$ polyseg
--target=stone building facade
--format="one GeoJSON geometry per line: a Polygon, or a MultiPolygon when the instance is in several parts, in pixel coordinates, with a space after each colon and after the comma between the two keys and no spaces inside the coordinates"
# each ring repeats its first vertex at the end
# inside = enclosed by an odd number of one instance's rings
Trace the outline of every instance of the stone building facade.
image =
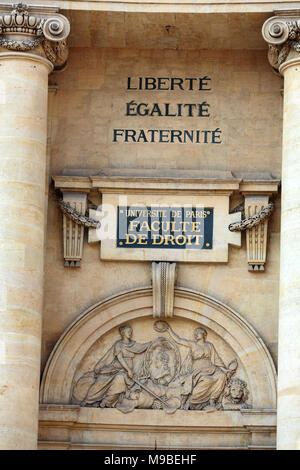
{"type": "Polygon", "coordinates": [[[300,1],[160,2],[47,1],[28,4],[0,3],[0,449],[300,449],[299,267],[300,135],[300,1]]]}

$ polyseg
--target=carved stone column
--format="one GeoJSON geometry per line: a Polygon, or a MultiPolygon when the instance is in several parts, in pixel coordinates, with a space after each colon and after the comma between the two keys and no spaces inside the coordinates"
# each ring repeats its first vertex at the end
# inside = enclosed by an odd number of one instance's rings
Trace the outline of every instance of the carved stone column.
{"type": "Polygon", "coordinates": [[[279,449],[300,449],[300,318],[299,314],[300,302],[300,245],[299,241],[300,227],[300,85],[300,10],[296,12],[287,12],[271,18],[266,21],[263,27],[263,35],[269,46],[269,59],[272,67],[284,76],[284,104],[282,158],[282,207],[281,230],[280,278],[279,325],[279,337],[278,396],[277,445],[279,449]]]}
{"type": "Polygon", "coordinates": [[[36,9],[19,4],[12,6],[0,5],[0,203],[0,409],[0,449],[35,449],[37,444],[39,382],[40,372],[41,323],[43,296],[45,193],[48,75],[55,66],[62,67],[67,57],[65,49],[62,45],[69,33],[69,24],[67,19],[57,13],[57,9],[40,7],[36,9]]]}

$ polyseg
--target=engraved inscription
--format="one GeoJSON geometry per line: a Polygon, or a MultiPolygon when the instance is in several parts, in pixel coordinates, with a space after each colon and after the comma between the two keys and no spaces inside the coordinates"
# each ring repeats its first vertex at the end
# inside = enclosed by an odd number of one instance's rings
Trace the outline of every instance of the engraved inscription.
{"type": "Polygon", "coordinates": [[[159,248],[182,249],[198,249],[209,250],[213,248],[213,221],[214,209],[211,207],[200,208],[190,207],[158,207],[118,206],[118,212],[117,247],[124,248],[159,248]]]}

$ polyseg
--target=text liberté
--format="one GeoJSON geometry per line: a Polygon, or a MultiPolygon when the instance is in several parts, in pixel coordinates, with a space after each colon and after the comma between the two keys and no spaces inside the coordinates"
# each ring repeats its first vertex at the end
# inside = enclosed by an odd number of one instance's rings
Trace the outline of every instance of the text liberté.
{"type": "MultiPolygon", "coordinates": [[[[166,91],[175,92],[197,92],[201,93],[201,102],[167,103],[149,102],[140,101],[138,98],[134,98],[125,104],[125,116],[132,117],[142,117],[143,119],[154,118],[199,118],[203,122],[210,117],[210,105],[205,98],[205,92],[211,91],[211,78],[207,76],[201,77],[192,77],[188,78],[172,77],[168,78],[164,77],[127,77],[127,90],[134,93],[138,96],[138,91],[154,92],[166,91]]],[[[113,142],[118,143],[156,143],[185,144],[189,143],[206,144],[221,144],[222,140],[221,136],[222,132],[220,128],[212,129],[177,129],[168,127],[170,128],[158,129],[125,128],[123,129],[117,128],[113,129],[113,142]]]]}

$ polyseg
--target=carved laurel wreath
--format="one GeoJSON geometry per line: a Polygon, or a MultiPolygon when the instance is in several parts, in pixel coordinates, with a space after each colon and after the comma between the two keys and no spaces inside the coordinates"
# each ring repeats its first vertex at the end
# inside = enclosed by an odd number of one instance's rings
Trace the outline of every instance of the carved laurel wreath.
{"type": "Polygon", "coordinates": [[[101,223],[95,219],[87,216],[77,211],[76,209],[72,208],[70,204],[60,199],[58,202],[59,206],[63,213],[75,223],[79,225],[84,225],[85,227],[98,229],[101,225],[101,223]]]}
{"type": "MultiPolygon", "coordinates": [[[[274,203],[270,202],[269,204],[262,209],[257,213],[253,215],[238,222],[231,223],[228,227],[229,230],[233,232],[236,231],[244,231],[253,228],[253,227],[262,223],[269,218],[272,213],[274,209],[274,203]]],[[[75,223],[79,225],[83,225],[89,228],[100,228],[101,223],[95,219],[87,216],[77,211],[76,209],[72,208],[70,204],[60,199],[58,203],[63,213],[75,223]]],[[[156,331],[164,331],[163,329],[156,331]]]]}
{"type": "Polygon", "coordinates": [[[32,40],[31,39],[23,40],[17,40],[2,38],[0,38],[0,46],[6,48],[10,50],[24,51],[28,51],[34,49],[39,46],[39,45],[44,39],[43,35],[42,36],[32,40]]]}
{"type": "Polygon", "coordinates": [[[267,219],[269,218],[274,209],[274,203],[270,202],[270,203],[254,215],[244,219],[239,222],[231,223],[228,228],[231,231],[242,231],[250,229],[253,227],[262,223],[267,219]]]}
{"type": "Polygon", "coordinates": [[[57,58],[57,55],[54,50],[54,46],[49,41],[45,39],[44,35],[34,39],[18,40],[4,38],[0,38],[0,46],[9,50],[20,51],[29,51],[34,49],[38,47],[42,43],[45,54],[47,58],[50,62],[55,63],[57,58]]]}

